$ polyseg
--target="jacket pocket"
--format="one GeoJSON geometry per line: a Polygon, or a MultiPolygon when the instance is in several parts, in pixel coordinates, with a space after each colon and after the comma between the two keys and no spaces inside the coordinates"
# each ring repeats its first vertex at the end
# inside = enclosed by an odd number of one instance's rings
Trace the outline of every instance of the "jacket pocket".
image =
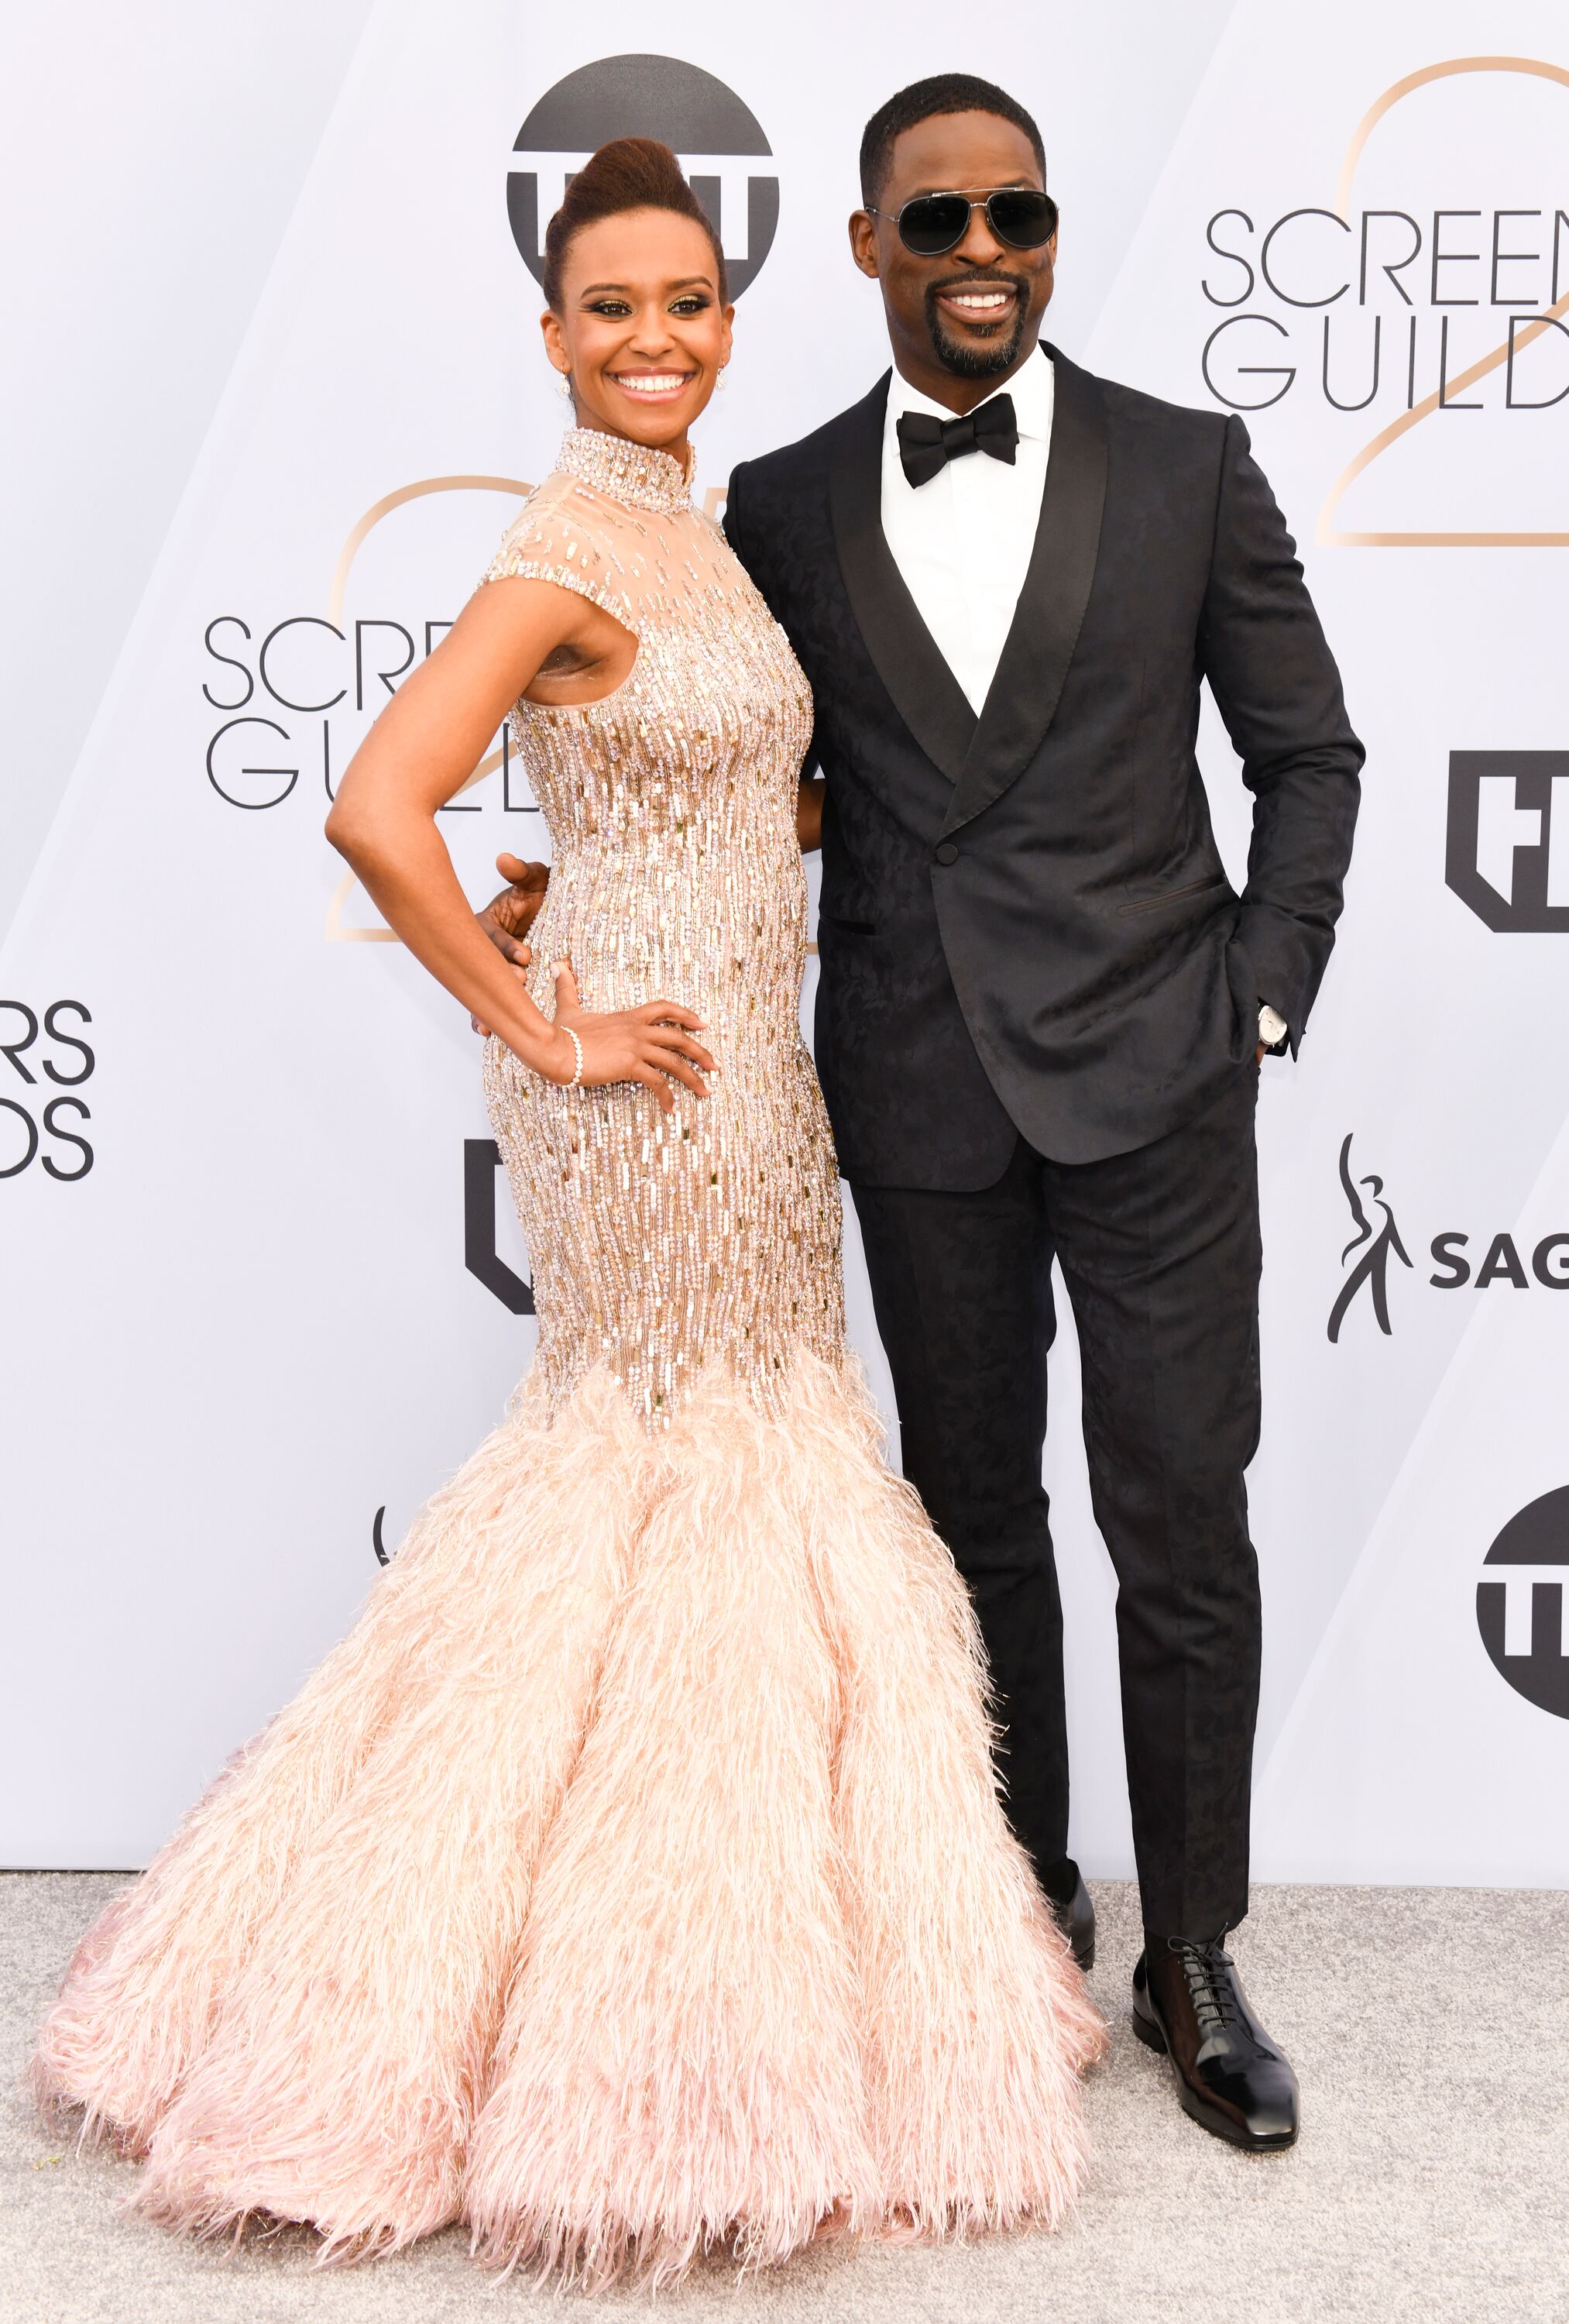
{"type": "Polygon", "coordinates": [[[1147,898],[1126,903],[1117,908],[1119,916],[1139,915],[1227,885],[1227,875],[1223,871],[1206,879],[1147,898]]]}

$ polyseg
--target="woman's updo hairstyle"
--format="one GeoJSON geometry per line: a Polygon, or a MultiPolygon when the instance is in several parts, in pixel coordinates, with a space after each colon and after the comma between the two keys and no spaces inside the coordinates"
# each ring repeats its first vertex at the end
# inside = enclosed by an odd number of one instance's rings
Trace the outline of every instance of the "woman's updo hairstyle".
{"type": "Polygon", "coordinates": [[[728,304],[729,293],[724,256],[714,227],[683,174],[674,152],[660,141],[629,135],[602,144],[568,184],[562,205],[550,220],[545,236],[542,285],[549,307],[559,313],[564,264],[573,237],[583,227],[617,215],[645,208],[665,209],[692,220],[703,229],[714,252],[720,302],[728,304]]]}

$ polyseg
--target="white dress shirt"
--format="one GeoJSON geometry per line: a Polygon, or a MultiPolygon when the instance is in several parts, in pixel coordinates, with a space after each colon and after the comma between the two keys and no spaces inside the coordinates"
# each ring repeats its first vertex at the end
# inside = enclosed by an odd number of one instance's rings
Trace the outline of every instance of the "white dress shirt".
{"type": "MultiPolygon", "coordinates": [[[[1013,466],[978,449],[952,461],[920,487],[911,485],[904,473],[897,435],[898,419],[909,411],[950,421],[956,415],[892,372],[885,420],[881,479],[881,516],[889,550],[929,632],[977,716],[981,713],[1006,641],[1036,541],[1050,448],[1054,401],[1054,373],[1051,358],[1039,346],[1001,391],[1012,397],[1020,439],[1013,466]]],[[[1286,1021],[1267,1003],[1260,1013],[1260,1038],[1271,1047],[1286,1035],[1286,1021]]]]}
{"type": "Polygon", "coordinates": [[[931,636],[976,713],[979,715],[1001,656],[1034,546],[1046,475],[1053,410],[1054,374],[1050,358],[1039,347],[1002,391],[1012,396],[1020,438],[1014,466],[978,450],[953,461],[921,487],[911,486],[903,470],[896,429],[901,414],[914,411],[949,423],[956,415],[906,383],[895,369],[891,379],[884,432],[881,503],[884,532],[897,567],[931,636]]]}

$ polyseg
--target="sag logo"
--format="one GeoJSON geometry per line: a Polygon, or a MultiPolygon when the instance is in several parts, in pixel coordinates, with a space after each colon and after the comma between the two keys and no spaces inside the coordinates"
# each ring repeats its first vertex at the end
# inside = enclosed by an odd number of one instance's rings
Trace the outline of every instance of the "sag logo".
{"type": "Polygon", "coordinates": [[[1569,932],[1569,752],[1454,752],[1450,755],[1445,883],[1491,928],[1498,932],[1569,932]]]}
{"type": "Polygon", "coordinates": [[[1391,1335],[1389,1305],[1388,1273],[1391,1255],[1408,1268],[1413,1265],[1402,1244],[1390,1204],[1383,1199],[1383,1181],[1376,1174],[1355,1179],[1351,1167],[1352,1134],[1346,1134],[1339,1157],[1339,1177],[1358,1231],[1341,1254],[1343,1267],[1354,1259],[1334,1305],[1326,1332],[1331,1343],[1337,1342],[1343,1320],[1358,1293],[1366,1286],[1378,1325],[1385,1335],[1391,1335]]]}
{"type": "MultiPolygon", "coordinates": [[[[1376,1175],[1354,1176],[1351,1161],[1352,1136],[1348,1133],[1339,1153],[1339,1180],[1357,1230],[1340,1255],[1342,1267],[1347,1271],[1328,1320],[1327,1337],[1336,1343],[1348,1312],[1364,1286],[1380,1331],[1392,1336],[1388,1274],[1392,1258],[1409,1269],[1413,1266],[1400,1236],[1390,1204],[1384,1197],[1384,1180],[1376,1175]]],[[[1425,1278],[1431,1288],[1450,1292],[1468,1286],[1482,1293],[1504,1284],[1515,1290],[1569,1290],[1569,1232],[1553,1231],[1520,1245],[1508,1229],[1491,1233],[1479,1257],[1473,1252],[1471,1231],[1444,1230],[1432,1237],[1427,1248],[1436,1270],[1425,1278]]]]}
{"type": "Polygon", "coordinates": [[[508,212],[514,242],[537,282],[542,276],[542,232],[564,197],[566,184],[601,143],[634,134],[658,139],[673,149],[721,241],[732,294],[739,297],[757,277],[771,248],[778,219],[779,180],[770,168],[771,149],[758,122],[740,98],[713,75],[688,63],[663,56],[633,54],[603,59],[582,67],[557,83],[534,106],[517,134],[508,181],[508,212]]]}
{"type": "Polygon", "coordinates": [[[1483,1563],[1489,1571],[1477,1587],[1476,1614],[1481,1638],[1494,1666],[1515,1691],[1537,1708],[1569,1720],[1569,1629],[1566,1626],[1566,1592],[1569,1589],[1569,1486],[1544,1494],[1510,1519],[1497,1537],[1483,1563]]]}

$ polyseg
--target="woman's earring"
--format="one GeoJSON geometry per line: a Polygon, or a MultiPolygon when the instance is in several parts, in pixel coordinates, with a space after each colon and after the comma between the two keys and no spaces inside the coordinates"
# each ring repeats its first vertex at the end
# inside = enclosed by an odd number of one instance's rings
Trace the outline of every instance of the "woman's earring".
{"type": "Polygon", "coordinates": [[[571,399],[570,372],[557,372],[557,393],[564,399],[571,399]]]}
{"type": "Polygon", "coordinates": [[[728,362],[720,366],[717,372],[715,381],[715,392],[723,392],[727,383],[727,374],[729,366],[728,362]]]}

